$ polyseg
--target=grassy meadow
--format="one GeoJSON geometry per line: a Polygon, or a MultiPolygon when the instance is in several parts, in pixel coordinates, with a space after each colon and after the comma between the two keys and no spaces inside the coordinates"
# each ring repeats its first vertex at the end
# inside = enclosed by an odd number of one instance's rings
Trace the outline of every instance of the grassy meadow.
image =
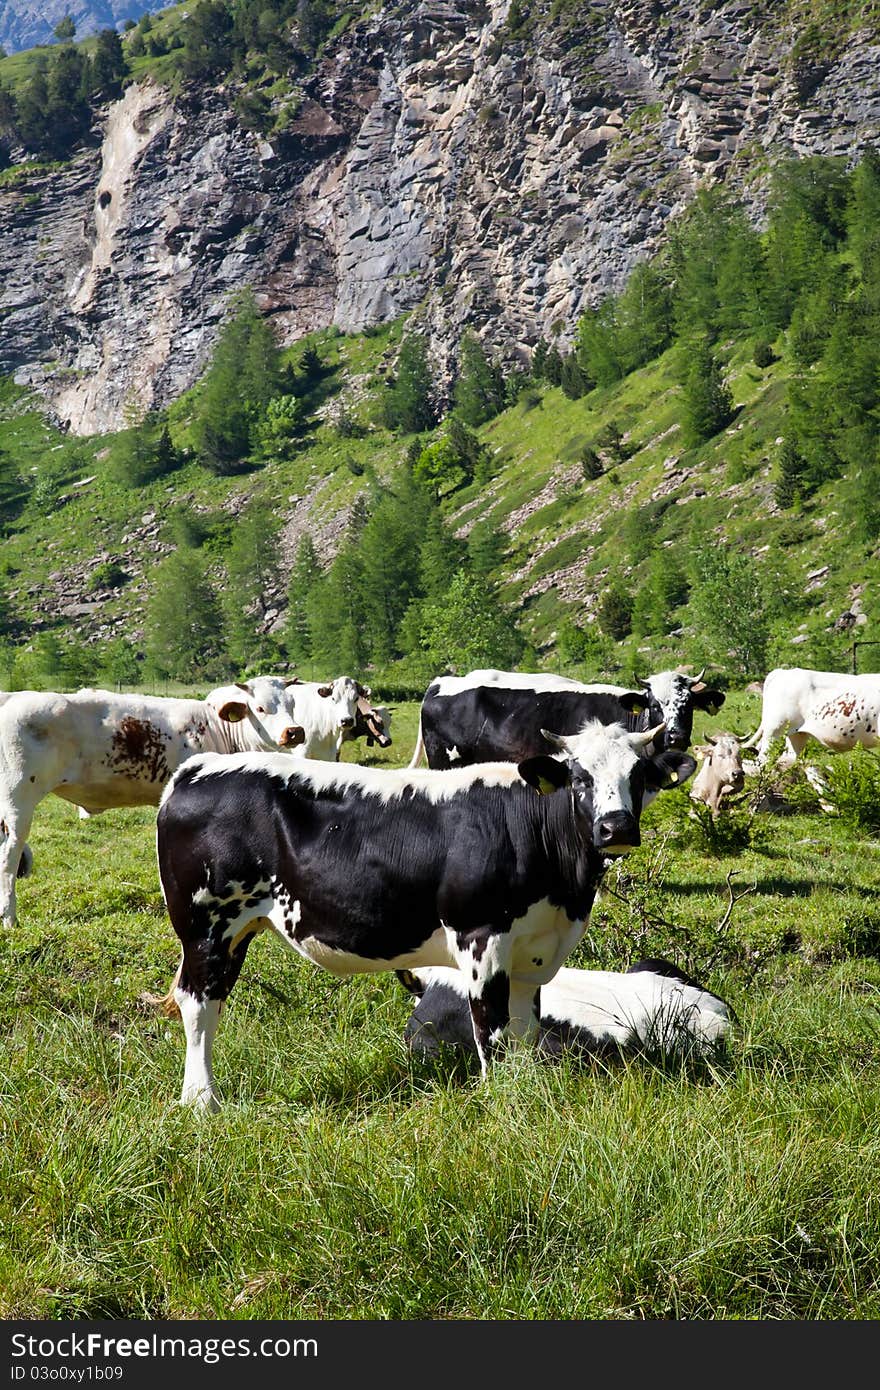
{"type": "MultiPolygon", "coordinates": [[[[730,1053],[699,1075],[635,1060],[615,1066],[547,1065],[512,1049],[485,1085],[463,1064],[413,1062],[400,1039],[410,1000],[390,974],[337,981],[264,937],[255,942],[218,1033],[214,1066],[227,1103],[217,1116],[196,1115],[177,1106],[185,1051],[181,1024],[159,1016],[143,995],[164,992],[179,957],[157,883],[153,811],[118,811],[81,822],[72,807],[52,797],[39,805],[31,837],[36,871],[20,884],[20,922],[0,940],[0,1316],[5,1318],[638,1319],[872,1319],[880,1316],[880,1201],[876,1181],[880,1152],[880,841],[814,809],[801,782],[796,814],[750,816],[736,809],[713,838],[680,791],[665,793],[647,813],[643,847],[610,871],[590,927],[571,964],[615,967],[647,954],[666,954],[695,972],[734,1006],[740,1022],[730,1053]]],[[[386,762],[404,764],[414,746],[417,706],[397,705],[386,762]]],[[[757,699],[743,694],[696,729],[756,726],[757,699]]]]}

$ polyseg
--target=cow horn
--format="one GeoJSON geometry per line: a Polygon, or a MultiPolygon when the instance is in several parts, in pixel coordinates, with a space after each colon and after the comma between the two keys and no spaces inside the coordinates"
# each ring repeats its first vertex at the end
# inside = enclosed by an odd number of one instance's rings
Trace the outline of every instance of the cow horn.
{"type": "Polygon", "coordinates": [[[235,688],[241,689],[249,695],[253,693],[250,687],[247,683],[235,681],[234,684],[235,688]]]}
{"type": "Polygon", "coordinates": [[[705,665],[697,675],[689,679],[692,686],[698,685],[703,679],[706,669],[705,665]]]}
{"type": "Polygon", "coordinates": [[[632,737],[637,744],[645,747],[661,734],[666,727],[665,720],[650,730],[632,735],[632,737]]]}
{"type": "Polygon", "coordinates": [[[285,689],[286,688],[293,685],[301,684],[302,680],[298,676],[294,676],[286,679],[284,682],[285,689]]]}
{"type": "Polygon", "coordinates": [[[542,728],[540,732],[542,736],[550,746],[562,751],[569,752],[568,743],[565,737],[556,734],[542,728]]]}

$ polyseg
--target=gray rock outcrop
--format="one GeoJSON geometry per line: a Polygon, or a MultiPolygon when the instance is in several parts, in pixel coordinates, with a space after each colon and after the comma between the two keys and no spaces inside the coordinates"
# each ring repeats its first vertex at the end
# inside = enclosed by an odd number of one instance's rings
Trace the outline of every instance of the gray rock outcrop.
{"type": "Polygon", "coordinates": [[[208,359],[233,288],[250,284],[285,344],[328,324],[352,332],[416,309],[446,379],[461,331],[471,325],[508,359],[525,361],[539,335],[570,343],[579,313],[623,282],[634,263],[656,249],[667,224],[704,180],[726,179],[739,186],[760,219],[767,193],[766,168],[785,155],[825,154],[851,157],[880,136],[880,43],[863,33],[811,65],[775,21],[779,8],[736,0],[709,8],[688,0],[661,6],[642,0],[533,7],[525,32],[510,33],[507,0],[406,0],[352,24],[328,49],[303,86],[296,118],[269,139],[243,129],[235,115],[232,90],[190,86],[176,97],[149,83],[134,85],[104,115],[102,148],[0,192],[0,370],[38,388],[75,433],[93,433],[120,426],[129,411],[167,403],[196,380],[208,359]]]}

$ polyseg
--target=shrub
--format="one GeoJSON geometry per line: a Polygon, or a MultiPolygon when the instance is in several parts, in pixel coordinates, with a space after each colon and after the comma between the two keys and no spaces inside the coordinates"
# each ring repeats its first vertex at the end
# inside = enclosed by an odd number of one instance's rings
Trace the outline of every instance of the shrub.
{"type": "Polygon", "coordinates": [[[89,583],[90,590],[95,591],[118,587],[125,583],[128,577],[120,565],[115,562],[109,561],[98,565],[92,572],[89,583]]]}
{"type": "Polygon", "coordinates": [[[851,753],[841,754],[827,760],[821,770],[822,789],[820,794],[823,803],[828,803],[847,825],[880,836],[880,757],[875,753],[857,747],[851,753]]]}
{"type": "Polygon", "coordinates": [[[771,344],[765,340],[759,340],[755,345],[753,353],[753,360],[756,366],[763,369],[769,366],[774,362],[775,358],[771,344]]]}

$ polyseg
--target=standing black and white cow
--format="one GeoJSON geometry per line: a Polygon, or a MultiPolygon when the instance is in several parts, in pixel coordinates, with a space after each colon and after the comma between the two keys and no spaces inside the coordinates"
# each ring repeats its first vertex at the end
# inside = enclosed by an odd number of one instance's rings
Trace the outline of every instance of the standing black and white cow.
{"type": "Polygon", "coordinates": [[[448,773],[294,761],[281,756],[196,757],[178,770],[162,799],[156,828],[159,871],[169,915],[182,944],[182,961],[171,994],[183,1017],[187,1046],[182,1101],[217,1106],[210,1054],[220,1011],[238,976],[253,935],[269,927],[304,957],[340,976],[443,964],[465,972],[473,1031],[484,1072],[507,1026],[518,1037],[535,1032],[535,991],[555,974],[584,931],[606,860],[638,845],[640,809],[661,787],[684,780],[696,769],[694,759],[675,751],[646,756],[656,729],[637,735],[595,724],[558,744],[558,757],[542,755],[520,763],[487,764],[448,773]]]}
{"type": "Polygon", "coordinates": [[[410,766],[416,767],[424,754],[430,769],[444,769],[495,760],[518,761],[550,750],[541,730],[548,729],[571,736],[589,720],[607,724],[618,723],[634,732],[665,725],[657,746],[685,750],[690,743],[696,709],[715,714],[726,698],[720,690],[707,688],[701,676],[693,677],[667,670],[640,682],[641,692],[608,685],[587,685],[556,675],[479,670],[462,677],[442,676],[431,683],[422,702],[417,743],[410,766]]]}
{"type": "MultiPolygon", "coordinates": [[[[667,960],[654,959],[637,962],[625,972],[563,967],[549,983],[541,987],[538,1050],[553,1060],[568,1055],[578,1060],[643,1052],[669,1059],[695,1059],[709,1055],[729,1038],[733,1020],[732,1010],[725,1002],[667,960]]],[[[405,1041],[414,1054],[437,1056],[445,1046],[475,1051],[467,1001],[466,982],[460,971],[439,967],[397,972],[403,984],[418,998],[404,1030],[405,1041]]]]}

